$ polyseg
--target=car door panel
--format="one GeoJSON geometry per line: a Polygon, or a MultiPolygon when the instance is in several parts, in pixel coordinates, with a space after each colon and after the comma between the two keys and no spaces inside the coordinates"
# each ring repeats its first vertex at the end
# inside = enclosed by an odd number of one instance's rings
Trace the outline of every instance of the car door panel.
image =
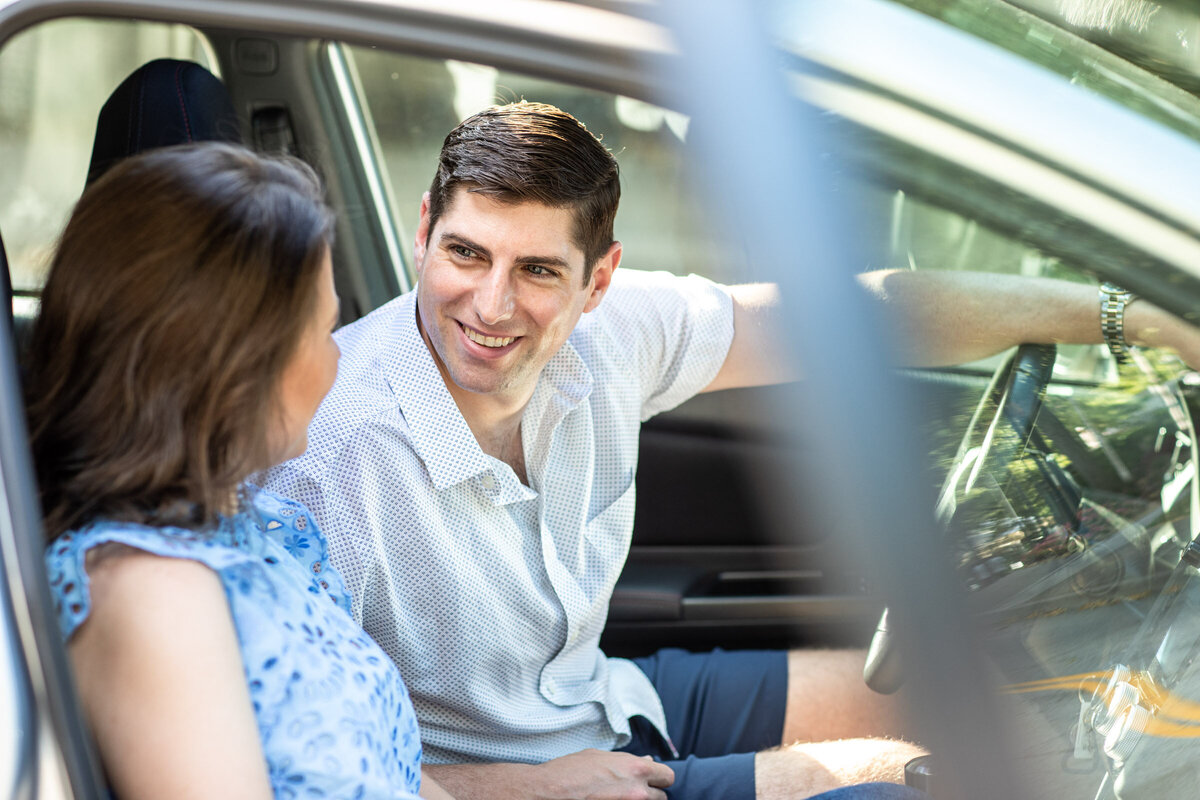
{"type": "MultiPolygon", "coordinates": [[[[703,650],[714,647],[792,647],[806,645],[865,646],[882,606],[865,567],[847,561],[839,533],[805,515],[803,497],[781,505],[778,496],[797,467],[795,450],[766,411],[780,408],[783,389],[767,387],[702,394],[644,424],[640,444],[635,525],[629,559],[614,591],[604,643],[610,654],[636,654],[669,644],[703,650]]],[[[986,372],[912,370],[904,373],[927,406],[948,409],[971,409],[989,380],[986,372]]],[[[956,442],[962,432],[952,425],[943,434],[956,442]]]]}

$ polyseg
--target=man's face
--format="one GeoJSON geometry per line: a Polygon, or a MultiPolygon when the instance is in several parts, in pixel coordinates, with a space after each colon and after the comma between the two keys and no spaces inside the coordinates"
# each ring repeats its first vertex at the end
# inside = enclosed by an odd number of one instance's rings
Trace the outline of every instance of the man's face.
{"type": "Polygon", "coordinates": [[[586,284],[583,280],[585,257],[572,238],[573,211],[532,202],[504,203],[460,187],[454,192],[428,238],[428,194],[423,201],[415,249],[418,276],[418,311],[423,335],[453,395],[457,389],[521,405],[531,396],[541,370],[567,339],[582,314],[598,306],[620,257],[620,244],[616,244],[600,259],[586,284]]]}

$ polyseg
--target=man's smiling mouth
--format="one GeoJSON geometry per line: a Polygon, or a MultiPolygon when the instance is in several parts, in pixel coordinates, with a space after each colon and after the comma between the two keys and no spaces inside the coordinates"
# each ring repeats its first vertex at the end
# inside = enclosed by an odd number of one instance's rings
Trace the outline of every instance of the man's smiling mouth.
{"type": "Polygon", "coordinates": [[[468,339],[483,346],[493,348],[498,348],[506,346],[515,341],[517,337],[498,337],[486,336],[477,332],[466,326],[459,324],[468,339]]]}

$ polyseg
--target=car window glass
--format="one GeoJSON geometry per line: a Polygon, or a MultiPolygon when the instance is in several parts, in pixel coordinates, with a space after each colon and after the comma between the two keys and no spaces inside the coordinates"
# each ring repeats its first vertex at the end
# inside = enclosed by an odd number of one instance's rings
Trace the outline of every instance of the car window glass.
{"type": "Polygon", "coordinates": [[[1200,14],[1193,3],[1128,2],[1121,4],[1113,3],[1063,2],[1059,0],[1013,0],[1014,4],[1074,33],[1132,63],[1179,86],[1194,95],[1200,88],[1200,66],[1195,58],[1194,46],[1200,33],[1200,14]]]}
{"type": "Polygon", "coordinates": [[[80,19],[51,21],[18,34],[0,50],[0,226],[16,294],[34,297],[43,284],[51,250],[84,184],[99,110],[112,91],[128,75],[147,61],[165,57],[192,60],[217,73],[217,66],[205,39],[191,27],[158,23],[80,19]]]}
{"type": "MultiPolygon", "coordinates": [[[[1104,797],[1104,784],[1133,787],[1119,797],[1188,796],[1159,789],[1195,783],[1184,763],[1194,754],[1194,742],[1173,738],[1181,728],[1137,727],[1128,720],[1166,708],[1188,727],[1200,685],[1199,580],[1188,578],[1188,549],[1200,522],[1193,417],[1199,399],[1200,379],[1169,351],[1135,350],[1129,363],[1118,365],[1103,346],[1020,348],[1016,373],[1045,376],[1023,384],[1045,389],[1037,403],[1028,389],[1015,404],[992,387],[1004,387],[1011,351],[988,361],[945,370],[909,370],[904,376],[918,385],[924,408],[939,534],[965,585],[1014,729],[1037,737],[1038,746],[1023,753],[1021,769],[1042,796],[1104,797]]],[[[1137,268],[1160,269],[1157,259],[1114,242],[1095,224],[957,164],[951,166],[936,152],[895,141],[830,114],[822,116],[858,170],[847,170],[839,189],[858,220],[863,266],[929,270],[965,270],[1049,277],[1096,286],[1100,274],[1113,274],[1113,254],[1137,268]]]]}
{"type": "Polygon", "coordinates": [[[429,188],[443,138],[459,121],[491,104],[522,100],[551,103],[577,116],[615,154],[622,172],[622,195],[614,233],[624,246],[623,264],[642,269],[665,269],[679,274],[698,273],[722,282],[736,282],[746,269],[740,261],[722,248],[685,166],[689,122],[686,116],[634,99],[464,62],[427,59],[367,48],[347,47],[344,52],[357,73],[389,182],[406,254],[411,254],[411,236],[416,227],[421,194],[429,188]]]}
{"type": "Polygon", "coordinates": [[[1194,93],[1200,86],[1192,44],[1200,30],[1200,15],[1182,5],[1172,8],[1156,3],[1086,3],[1051,0],[1015,0],[1014,4],[992,0],[899,0],[903,4],[941,20],[1059,74],[1067,79],[1193,138],[1200,138],[1200,101],[1194,93]]]}

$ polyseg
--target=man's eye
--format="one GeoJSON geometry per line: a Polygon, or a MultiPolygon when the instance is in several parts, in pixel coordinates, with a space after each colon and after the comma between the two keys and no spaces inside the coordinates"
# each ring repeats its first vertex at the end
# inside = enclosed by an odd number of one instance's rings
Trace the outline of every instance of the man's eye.
{"type": "Polygon", "coordinates": [[[463,258],[474,258],[476,255],[475,251],[467,247],[460,245],[451,245],[451,251],[456,255],[463,258]]]}
{"type": "Polygon", "coordinates": [[[527,271],[536,276],[551,276],[555,274],[552,270],[544,266],[535,264],[527,265],[527,271]]]}

